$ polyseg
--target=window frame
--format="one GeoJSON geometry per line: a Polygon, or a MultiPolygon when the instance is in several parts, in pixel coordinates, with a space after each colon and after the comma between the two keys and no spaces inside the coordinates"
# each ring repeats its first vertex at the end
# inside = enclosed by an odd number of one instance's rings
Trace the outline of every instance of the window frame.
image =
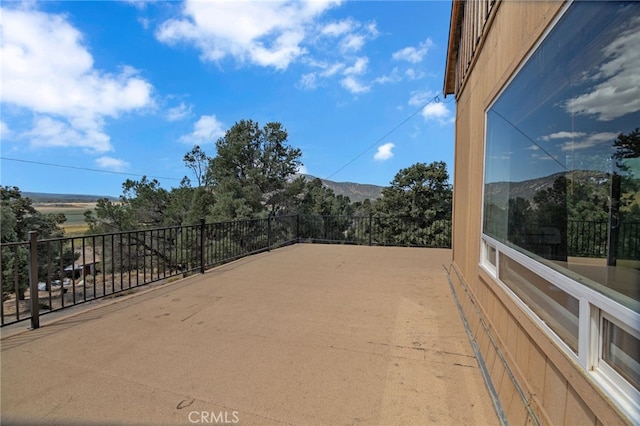
{"type": "Polygon", "coordinates": [[[603,324],[606,319],[634,336],[640,338],[640,313],[571,278],[535,259],[489,236],[484,233],[485,200],[485,179],[487,168],[488,128],[489,112],[552,32],[554,31],[569,9],[578,2],[570,0],[560,10],[499,90],[487,105],[484,111],[484,132],[483,175],[479,259],[478,266],[495,281],[498,285],[556,345],[567,357],[576,362],[593,381],[616,405],[636,423],[640,423],[640,392],[602,359],[603,347],[603,324]],[[577,354],[522,300],[499,278],[501,253],[511,258],[543,279],[550,282],[565,292],[579,300],[578,331],[578,350],[577,354]],[[496,252],[496,262],[494,266],[488,259],[488,247],[493,247],[496,252]]]}

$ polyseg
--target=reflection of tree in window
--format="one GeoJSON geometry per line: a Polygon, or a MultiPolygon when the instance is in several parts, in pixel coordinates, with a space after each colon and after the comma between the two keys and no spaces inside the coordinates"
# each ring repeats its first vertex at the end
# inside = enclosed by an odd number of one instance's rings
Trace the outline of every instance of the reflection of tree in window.
{"type": "Polygon", "coordinates": [[[613,145],[616,150],[613,156],[617,170],[612,173],[611,198],[609,217],[609,247],[608,264],[612,266],[616,265],[618,257],[640,260],[640,244],[637,240],[640,226],[640,207],[638,198],[640,182],[635,176],[631,161],[640,158],[640,128],[636,129],[626,134],[620,133],[613,145]],[[635,235],[635,241],[627,239],[627,234],[635,235]]]}

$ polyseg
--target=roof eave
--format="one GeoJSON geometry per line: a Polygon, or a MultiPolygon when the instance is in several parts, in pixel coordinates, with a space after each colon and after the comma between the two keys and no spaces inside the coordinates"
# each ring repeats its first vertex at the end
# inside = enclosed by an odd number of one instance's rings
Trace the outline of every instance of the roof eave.
{"type": "Polygon", "coordinates": [[[451,94],[455,94],[456,66],[457,53],[460,40],[460,34],[465,0],[453,0],[449,32],[449,36],[445,69],[445,75],[443,92],[445,96],[451,94]]]}

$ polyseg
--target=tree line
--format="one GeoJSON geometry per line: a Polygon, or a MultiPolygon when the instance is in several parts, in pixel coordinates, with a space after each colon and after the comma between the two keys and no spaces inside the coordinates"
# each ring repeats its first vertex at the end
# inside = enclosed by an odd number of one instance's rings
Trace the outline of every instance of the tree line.
{"type": "MultiPolygon", "coordinates": [[[[301,164],[302,151],[288,144],[288,133],[279,122],[270,122],[263,126],[252,120],[241,120],[233,125],[216,143],[216,156],[210,156],[197,144],[183,156],[183,162],[191,177],[185,176],[177,187],[166,189],[155,179],[124,180],[119,200],[99,199],[94,210],[87,210],[84,215],[89,228],[86,235],[94,235],[154,228],[195,225],[203,219],[208,223],[253,219],[291,215],[332,217],[334,228],[347,235],[351,217],[373,215],[384,218],[385,238],[397,244],[410,244],[414,241],[450,234],[452,191],[445,162],[419,163],[400,170],[383,192],[381,199],[352,203],[349,198],[325,187],[320,179],[308,179],[297,174],[301,164]],[[411,221],[415,226],[404,226],[411,221]]],[[[3,296],[13,292],[16,279],[20,282],[20,294],[25,290],[28,279],[28,255],[26,246],[4,244],[27,240],[28,231],[36,231],[39,239],[60,238],[65,236],[62,226],[66,220],[64,214],[41,213],[35,208],[31,199],[23,196],[18,187],[0,186],[2,260],[3,296]]],[[[69,244],[61,244],[38,257],[50,259],[39,267],[39,280],[47,276],[46,269],[53,265],[69,265],[78,257],[69,244]]],[[[127,243],[153,247],[154,241],[127,241],[127,243]]],[[[174,247],[178,240],[163,242],[174,247]]],[[[309,221],[307,230],[316,225],[309,221]]]]}
{"type": "Polygon", "coordinates": [[[302,154],[301,150],[288,144],[288,133],[279,122],[270,122],[263,126],[252,120],[241,120],[233,125],[216,143],[216,156],[210,156],[197,144],[182,158],[193,179],[185,176],[178,187],[165,190],[156,179],[126,180],[123,184],[123,193],[117,202],[104,198],[98,201],[96,209],[85,213],[85,219],[92,233],[101,233],[155,227],[197,224],[202,218],[207,222],[252,219],[273,216],[296,215],[349,216],[375,214],[393,215],[429,221],[451,218],[451,188],[445,162],[434,162],[429,165],[422,163],[400,170],[388,187],[384,189],[382,199],[354,203],[346,196],[338,194],[323,185],[320,179],[311,180],[298,175],[302,154]]]}

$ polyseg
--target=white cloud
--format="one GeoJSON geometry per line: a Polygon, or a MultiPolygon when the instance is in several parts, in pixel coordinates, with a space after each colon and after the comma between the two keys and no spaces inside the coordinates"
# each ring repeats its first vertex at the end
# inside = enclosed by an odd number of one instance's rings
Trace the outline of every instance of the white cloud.
{"type": "Polygon", "coordinates": [[[365,93],[370,91],[370,87],[358,81],[355,77],[351,76],[347,76],[341,80],[341,85],[350,92],[354,94],[365,93]]]}
{"type": "Polygon", "coordinates": [[[138,21],[142,27],[146,30],[148,30],[150,26],[150,20],[146,18],[138,18],[138,21]]]}
{"type": "MultiPolygon", "coordinates": [[[[540,139],[544,141],[557,140],[566,140],[560,146],[561,151],[570,151],[590,148],[603,143],[611,145],[618,135],[618,133],[612,132],[602,132],[589,134],[582,132],[577,132],[561,131],[540,137],[540,139]]],[[[538,150],[537,146],[533,145],[528,149],[533,150],[538,150]]]]}
{"type": "Polygon", "coordinates": [[[433,99],[436,93],[431,91],[415,91],[411,93],[411,96],[408,102],[409,106],[421,106],[428,102],[429,100],[433,99]]]}
{"type": "Polygon", "coordinates": [[[0,140],[4,140],[11,136],[11,131],[7,124],[4,121],[0,120],[0,140]]]}
{"type": "Polygon", "coordinates": [[[489,158],[497,160],[510,160],[511,158],[511,152],[506,152],[508,153],[504,153],[501,155],[490,155],[489,158]]]}
{"type": "Polygon", "coordinates": [[[140,10],[144,9],[149,3],[154,3],[159,0],[119,0],[128,3],[140,10]]]}
{"type": "Polygon", "coordinates": [[[355,22],[350,19],[347,19],[342,21],[330,23],[321,28],[321,33],[322,35],[337,37],[350,32],[354,30],[357,25],[355,22]]]}
{"type": "Polygon", "coordinates": [[[289,65],[307,52],[303,43],[317,18],[338,2],[333,0],[291,1],[218,1],[206,2],[194,0],[187,0],[184,4],[181,18],[166,20],[155,33],[158,40],[170,44],[183,42],[195,45],[201,52],[201,60],[206,61],[219,61],[228,56],[240,62],[246,62],[285,70],[289,65]]]}
{"type": "Polygon", "coordinates": [[[576,138],[581,137],[586,135],[585,133],[579,132],[573,132],[561,131],[559,132],[558,132],[543,136],[539,139],[546,141],[556,139],[565,139],[576,138]]]}
{"type": "Polygon", "coordinates": [[[633,21],[630,29],[624,32],[603,49],[604,54],[609,60],[601,65],[591,80],[600,82],[593,85],[590,92],[582,94],[568,100],[564,106],[566,111],[571,114],[596,116],[599,121],[609,121],[628,114],[640,111],[640,75],[638,71],[640,67],[640,32],[637,27],[640,23],[640,17],[633,21]]]}
{"type": "Polygon", "coordinates": [[[353,65],[344,69],[343,74],[346,75],[360,75],[366,72],[368,64],[368,57],[358,57],[355,61],[353,65]]]}
{"type": "Polygon", "coordinates": [[[35,118],[31,129],[21,133],[20,137],[29,140],[31,145],[36,148],[55,147],[72,147],[81,148],[91,153],[103,153],[113,150],[109,136],[102,132],[103,123],[93,123],[95,128],[91,128],[90,123],[86,123],[81,125],[74,125],[73,121],[59,120],[46,115],[40,115],[35,118]]]}
{"type": "Polygon", "coordinates": [[[381,76],[374,79],[374,83],[381,84],[397,83],[401,81],[402,79],[399,74],[397,68],[394,68],[390,74],[381,76]]]}
{"type": "Polygon", "coordinates": [[[340,50],[343,52],[356,52],[362,49],[365,43],[365,37],[361,35],[355,34],[350,34],[343,39],[340,44],[340,50]]]}
{"type": "Polygon", "coordinates": [[[100,169],[106,169],[120,172],[126,170],[130,165],[128,162],[118,159],[106,156],[103,156],[96,159],[95,162],[100,169]]]}
{"type": "Polygon", "coordinates": [[[374,22],[369,22],[365,27],[370,37],[374,38],[378,36],[379,34],[379,32],[377,28],[377,24],[374,22]]]}
{"type": "Polygon", "coordinates": [[[345,67],[345,64],[340,62],[329,63],[329,62],[315,60],[307,58],[304,62],[308,65],[319,70],[302,74],[296,85],[297,88],[304,90],[313,90],[320,86],[324,85],[325,81],[334,76],[344,71],[345,67]]]}
{"type": "Polygon", "coordinates": [[[386,143],[378,147],[377,151],[374,155],[374,159],[380,161],[384,161],[389,159],[393,157],[394,153],[393,155],[392,149],[396,146],[392,143],[386,143]]]}
{"type": "Polygon", "coordinates": [[[603,144],[612,145],[613,141],[618,137],[618,133],[608,132],[603,132],[599,133],[596,133],[589,135],[585,138],[566,142],[561,145],[561,151],[570,151],[591,148],[595,146],[603,144]]]}
{"type": "Polygon", "coordinates": [[[171,108],[167,109],[166,117],[168,121],[178,121],[188,117],[191,113],[192,109],[192,105],[187,105],[183,102],[178,106],[171,108]]]}
{"type": "Polygon", "coordinates": [[[301,174],[308,174],[308,170],[305,165],[301,164],[300,164],[297,169],[296,173],[301,174]]]}
{"type": "Polygon", "coordinates": [[[317,68],[320,68],[320,71],[307,73],[303,74],[296,85],[299,88],[305,90],[311,90],[315,89],[321,85],[322,81],[339,73],[344,70],[345,66],[343,63],[337,63],[329,64],[325,62],[309,61],[310,65],[317,68]]]}
{"type": "Polygon", "coordinates": [[[368,58],[364,57],[358,57],[352,66],[346,68],[341,72],[345,77],[341,81],[341,85],[346,89],[353,94],[358,94],[370,91],[371,86],[364,84],[355,77],[365,73],[368,65],[368,58]]]}
{"type": "Polygon", "coordinates": [[[192,133],[185,135],[180,138],[180,142],[197,144],[215,141],[225,134],[224,124],[217,120],[216,115],[203,115],[194,125],[194,129],[192,133]]]}
{"type": "Polygon", "coordinates": [[[334,63],[334,64],[327,66],[320,74],[324,77],[330,77],[336,74],[342,70],[346,66],[342,63],[334,63]]]}
{"type": "Polygon", "coordinates": [[[426,73],[422,71],[416,71],[414,68],[410,68],[405,71],[405,75],[411,80],[416,80],[424,78],[426,75],[426,73]]]}
{"type": "Polygon", "coordinates": [[[412,63],[417,63],[421,62],[428,51],[433,45],[433,41],[428,37],[424,42],[419,43],[418,47],[406,47],[397,51],[392,54],[392,59],[406,61],[412,63]]]}
{"type": "Polygon", "coordinates": [[[448,124],[452,122],[451,112],[445,104],[438,102],[439,103],[433,102],[424,107],[421,113],[425,120],[436,120],[442,125],[448,124]]]}
{"type": "Polygon", "coordinates": [[[20,9],[2,8],[0,52],[2,63],[0,98],[4,104],[9,104],[33,112],[35,116],[33,129],[13,129],[33,145],[40,146],[77,146],[95,152],[105,152],[113,149],[105,130],[105,117],[117,118],[120,114],[153,106],[152,93],[153,87],[132,68],[124,66],[117,74],[108,73],[94,68],[93,58],[85,46],[82,34],[67,21],[65,16],[45,13],[27,8],[20,9]]]}
{"type": "Polygon", "coordinates": [[[301,76],[298,82],[297,87],[303,89],[312,90],[318,87],[318,75],[315,73],[306,73],[301,76]]]}

